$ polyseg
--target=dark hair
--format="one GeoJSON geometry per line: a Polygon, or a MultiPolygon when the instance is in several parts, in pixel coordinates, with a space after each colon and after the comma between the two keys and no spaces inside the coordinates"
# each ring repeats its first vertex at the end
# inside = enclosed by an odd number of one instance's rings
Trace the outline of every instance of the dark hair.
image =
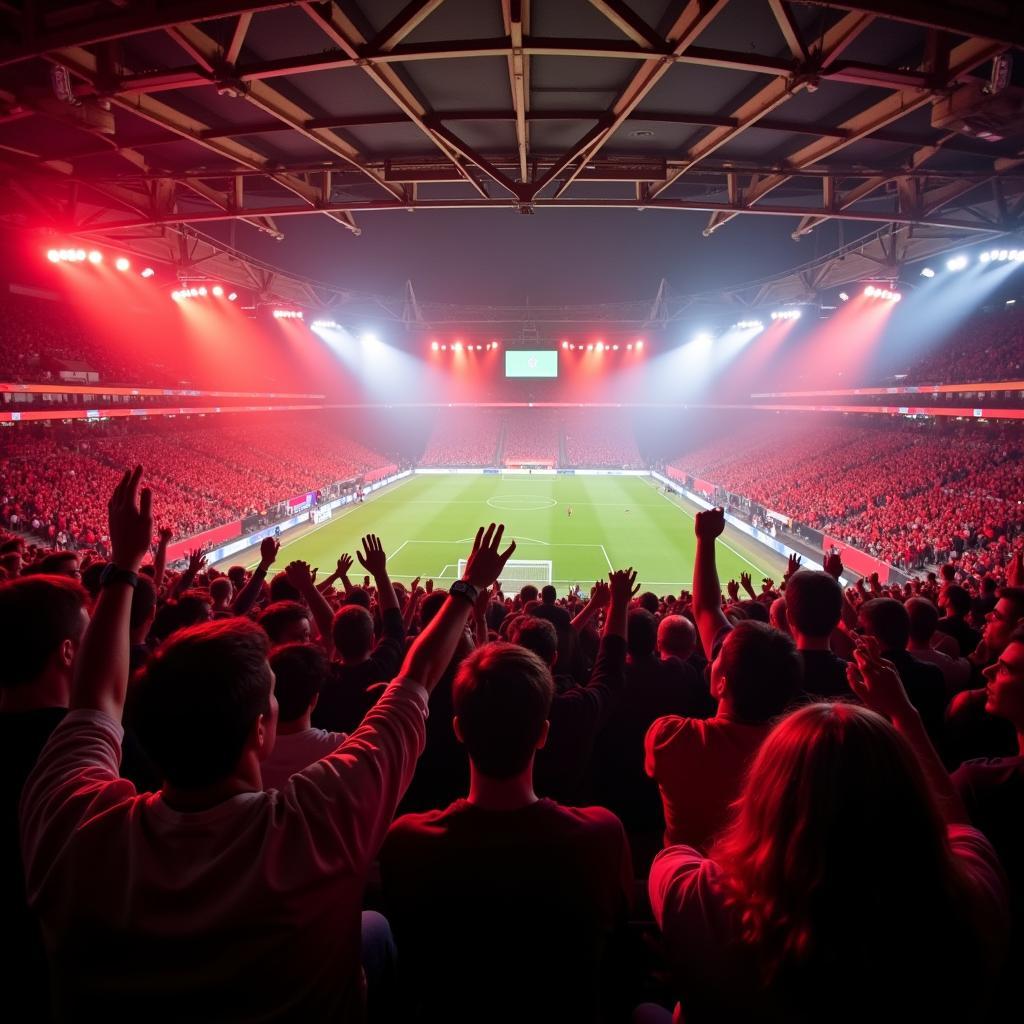
{"type": "Polygon", "coordinates": [[[280,572],[272,578],[269,585],[270,602],[290,601],[299,602],[301,599],[301,595],[297,588],[290,583],[283,572],[280,572]]]}
{"type": "Polygon", "coordinates": [[[284,643],[286,637],[287,630],[303,620],[311,620],[311,611],[304,605],[294,601],[278,601],[267,606],[258,617],[258,624],[267,634],[272,644],[284,643]]]}
{"type": "Polygon", "coordinates": [[[370,593],[365,589],[361,587],[355,587],[344,596],[344,605],[361,607],[369,611],[371,604],[370,593]]]}
{"type": "Polygon", "coordinates": [[[478,647],[461,664],[453,685],[453,706],[470,759],[482,774],[497,779],[509,778],[521,772],[530,761],[549,714],[554,688],[550,670],[537,655],[518,645],[495,642],[478,647]]]}
{"type": "Polygon", "coordinates": [[[532,584],[525,584],[520,590],[520,597],[523,604],[538,598],[538,588],[532,584]]]}
{"type": "Polygon", "coordinates": [[[841,586],[837,580],[827,572],[802,569],[792,575],[786,583],[785,593],[787,621],[798,632],[806,636],[818,639],[828,638],[839,624],[842,612],[843,594],[841,586]]]}
{"type": "Polygon", "coordinates": [[[343,659],[352,660],[364,657],[372,648],[374,636],[373,620],[368,610],[356,604],[348,604],[340,609],[334,617],[332,625],[332,638],[335,647],[343,659]]]}
{"type": "Polygon", "coordinates": [[[650,591],[647,591],[640,594],[636,601],[639,607],[654,615],[658,612],[660,604],[659,600],[656,594],[650,591]]]}
{"type": "Polygon", "coordinates": [[[315,696],[321,691],[330,671],[330,663],[325,651],[318,644],[294,642],[282,645],[273,649],[269,657],[270,664],[275,676],[274,692],[278,702],[281,723],[289,723],[301,717],[309,708],[315,696]]]}
{"type": "Polygon", "coordinates": [[[89,595],[81,585],[65,576],[36,575],[0,583],[0,667],[0,689],[31,684],[46,668],[48,663],[67,639],[79,643],[84,632],[85,620],[81,613],[87,605],[89,595]]]}
{"type": "Polygon", "coordinates": [[[949,608],[957,615],[962,616],[968,614],[972,606],[972,600],[968,591],[961,586],[951,585],[944,590],[949,608]]]}
{"type": "Polygon", "coordinates": [[[209,585],[209,593],[216,602],[222,599],[227,600],[232,596],[233,588],[232,581],[226,576],[221,576],[212,580],[209,585]]]}
{"type": "Polygon", "coordinates": [[[557,596],[556,589],[551,585],[545,585],[541,590],[541,596],[543,603],[549,605],[554,604],[557,596]]]}
{"type": "Polygon", "coordinates": [[[1016,587],[1004,586],[998,592],[998,598],[1010,601],[1015,607],[1018,618],[1024,618],[1024,587],[1016,587]]]}
{"type": "Polygon", "coordinates": [[[246,582],[246,571],[244,567],[240,565],[232,565],[227,572],[227,576],[238,590],[242,589],[246,582]]]}
{"type": "Polygon", "coordinates": [[[930,600],[920,597],[915,597],[908,600],[904,606],[908,615],[909,636],[916,642],[920,644],[927,643],[936,630],[939,619],[939,611],[930,600]]]}
{"type": "Polygon", "coordinates": [[[154,613],[157,602],[157,594],[154,582],[150,577],[140,575],[139,579],[132,596],[129,625],[133,631],[146,622],[154,613]]]}
{"type": "Polygon", "coordinates": [[[657,640],[657,623],[653,615],[647,610],[641,608],[632,610],[628,613],[627,626],[627,651],[632,658],[650,656],[655,651],[657,640]]]}
{"type": "Polygon", "coordinates": [[[859,612],[866,631],[876,638],[884,650],[905,650],[910,634],[910,620],[907,610],[901,602],[891,598],[876,598],[867,601],[861,606],[859,612]]]}
{"type": "Polygon", "coordinates": [[[48,554],[33,564],[28,571],[33,575],[59,575],[68,576],[67,565],[72,560],[78,565],[78,555],[71,551],[60,551],[48,554]]]}
{"type": "Polygon", "coordinates": [[[445,590],[434,589],[431,593],[426,595],[421,601],[419,608],[419,615],[421,628],[426,626],[436,615],[447,599],[448,595],[445,590]]]}
{"type": "Polygon", "coordinates": [[[533,652],[547,665],[551,665],[559,647],[559,642],[557,632],[553,624],[546,620],[530,616],[519,616],[510,628],[508,638],[512,643],[517,644],[533,652]]]}
{"type": "Polygon", "coordinates": [[[267,660],[269,645],[265,631],[244,617],[201,624],[178,632],[151,657],[135,686],[134,726],[144,747],[166,780],[177,787],[196,788],[211,785],[228,776],[235,768],[257,716],[269,713],[272,679],[267,660]]]}
{"type": "Polygon", "coordinates": [[[81,573],[81,580],[82,584],[94,600],[98,597],[101,587],[100,578],[105,568],[107,563],[103,562],[91,562],[81,573]]]}
{"type": "Polygon", "coordinates": [[[748,598],[742,601],[738,602],[738,606],[743,610],[748,620],[762,622],[767,624],[770,623],[770,613],[765,604],[760,601],[748,598]]]}
{"type": "Polygon", "coordinates": [[[783,712],[797,696],[802,678],[802,663],[793,641],[789,635],[761,622],[747,620],[737,623],[725,638],[720,654],[720,668],[727,680],[729,698],[738,717],[745,722],[766,722],[783,712]]]}

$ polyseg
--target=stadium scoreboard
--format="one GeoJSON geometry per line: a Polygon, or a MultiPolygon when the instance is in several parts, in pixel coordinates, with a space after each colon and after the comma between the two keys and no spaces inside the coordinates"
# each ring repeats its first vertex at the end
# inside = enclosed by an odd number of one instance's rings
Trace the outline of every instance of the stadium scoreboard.
{"type": "Polygon", "coordinates": [[[505,355],[505,378],[558,378],[558,350],[506,350],[505,355]]]}

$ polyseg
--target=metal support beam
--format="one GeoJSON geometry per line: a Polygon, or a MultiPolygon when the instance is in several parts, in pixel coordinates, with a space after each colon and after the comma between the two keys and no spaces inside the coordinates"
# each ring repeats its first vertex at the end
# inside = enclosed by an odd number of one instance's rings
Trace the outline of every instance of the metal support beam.
{"type": "Polygon", "coordinates": [[[529,58],[522,53],[523,35],[529,31],[529,0],[502,0],[502,13],[505,30],[512,42],[513,54],[507,58],[510,91],[512,99],[519,166],[519,181],[524,184],[529,181],[528,155],[529,149],[529,127],[528,120],[530,103],[529,72],[529,58]]]}
{"type": "Polygon", "coordinates": [[[663,41],[651,27],[621,0],[588,0],[591,4],[602,14],[621,32],[639,46],[651,49],[658,49],[663,45],[663,41]]]}
{"type": "Polygon", "coordinates": [[[411,0],[368,45],[371,52],[388,53],[411,33],[415,28],[441,5],[445,0],[411,0]]]}
{"type": "Polygon", "coordinates": [[[801,65],[806,64],[809,56],[807,48],[803,40],[800,28],[784,0],[768,0],[769,6],[793,58],[801,65]]]}

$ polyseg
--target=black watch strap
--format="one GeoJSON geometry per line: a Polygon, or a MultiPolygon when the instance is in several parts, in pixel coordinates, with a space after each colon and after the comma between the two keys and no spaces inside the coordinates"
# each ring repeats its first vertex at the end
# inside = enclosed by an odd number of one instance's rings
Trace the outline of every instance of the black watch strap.
{"type": "Polygon", "coordinates": [[[466,599],[472,604],[475,604],[478,596],[478,591],[476,587],[469,583],[463,580],[458,580],[451,585],[448,592],[452,595],[457,595],[466,599]]]}
{"type": "Polygon", "coordinates": [[[104,568],[100,576],[100,583],[101,587],[119,583],[126,583],[134,589],[138,584],[138,574],[132,571],[120,568],[112,563],[108,563],[104,568]]]}

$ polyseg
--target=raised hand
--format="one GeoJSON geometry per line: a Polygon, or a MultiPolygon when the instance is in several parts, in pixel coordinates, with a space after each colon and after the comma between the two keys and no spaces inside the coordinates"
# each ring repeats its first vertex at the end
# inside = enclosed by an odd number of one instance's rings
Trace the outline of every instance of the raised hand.
{"type": "Polygon", "coordinates": [[[265,569],[274,563],[281,545],[274,537],[269,536],[262,541],[260,547],[261,563],[265,569]]]}
{"type": "Polygon", "coordinates": [[[339,576],[346,577],[353,564],[353,559],[348,553],[342,553],[337,561],[337,571],[339,576]]]}
{"type": "Polygon", "coordinates": [[[727,582],[727,589],[730,599],[734,601],[739,601],[739,595],[740,585],[736,580],[732,579],[727,582]]]}
{"type": "Polygon", "coordinates": [[[425,583],[424,588],[426,594],[432,593],[434,586],[433,580],[428,578],[425,583]]]}
{"type": "Polygon", "coordinates": [[[301,591],[312,582],[313,575],[308,564],[305,561],[297,560],[288,564],[284,569],[285,576],[289,583],[297,589],[301,591]]]}
{"type": "Polygon", "coordinates": [[[476,587],[489,587],[499,576],[506,563],[513,553],[516,547],[514,539],[504,553],[498,550],[504,530],[504,523],[496,526],[492,522],[485,530],[482,526],[478,529],[474,542],[473,548],[467,561],[463,577],[465,581],[476,587]]]}
{"type": "MultiPolygon", "coordinates": [[[[386,573],[387,556],[378,537],[372,533],[362,537],[363,551],[357,551],[357,557],[361,565],[371,576],[376,577],[386,573]]],[[[369,586],[369,579],[365,584],[369,586]]]]}
{"type": "Polygon", "coordinates": [[[421,591],[420,582],[420,577],[418,576],[412,580],[409,591],[410,597],[414,596],[421,591]]]}
{"type": "Polygon", "coordinates": [[[609,583],[608,587],[611,602],[617,606],[629,603],[632,598],[640,590],[640,585],[635,583],[637,574],[634,568],[630,567],[624,570],[617,570],[609,573],[609,583]]]}
{"type": "Polygon", "coordinates": [[[603,581],[596,581],[594,585],[591,589],[590,600],[596,610],[606,607],[610,602],[611,598],[609,584],[603,581]]]}
{"type": "Polygon", "coordinates": [[[741,572],[740,579],[740,585],[752,599],[756,597],[752,583],[752,578],[749,572],[741,572]]]}
{"type": "Polygon", "coordinates": [[[201,547],[189,552],[188,572],[194,576],[207,565],[206,553],[201,547]]]}
{"type": "Polygon", "coordinates": [[[794,573],[800,570],[802,563],[802,559],[800,555],[796,554],[792,554],[788,558],[787,570],[784,579],[788,580],[794,573]]]}
{"type": "Polygon", "coordinates": [[[767,593],[771,591],[774,586],[774,580],[766,577],[762,579],[762,593],[767,593]]]}
{"type": "Polygon", "coordinates": [[[695,517],[695,532],[697,537],[702,540],[713,540],[722,534],[725,526],[724,511],[720,506],[697,513],[695,517]]]}
{"type": "Polygon", "coordinates": [[[844,569],[841,557],[838,553],[831,553],[824,556],[823,561],[823,570],[838,580],[844,569]]]}
{"type": "Polygon", "coordinates": [[[149,488],[139,488],[143,467],[137,466],[133,471],[125,471],[108,503],[109,531],[113,563],[120,568],[137,572],[152,542],[152,496],[149,488]]]}
{"type": "Polygon", "coordinates": [[[158,543],[162,546],[166,547],[172,539],[173,533],[172,528],[165,526],[159,529],[158,534],[158,543]]]}
{"type": "Polygon", "coordinates": [[[892,721],[905,716],[913,711],[899,675],[893,663],[882,658],[877,640],[872,636],[857,637],[853,653],[854,661],[847,666],[847,678],[854,692],[866,706],[892,721]]]}

